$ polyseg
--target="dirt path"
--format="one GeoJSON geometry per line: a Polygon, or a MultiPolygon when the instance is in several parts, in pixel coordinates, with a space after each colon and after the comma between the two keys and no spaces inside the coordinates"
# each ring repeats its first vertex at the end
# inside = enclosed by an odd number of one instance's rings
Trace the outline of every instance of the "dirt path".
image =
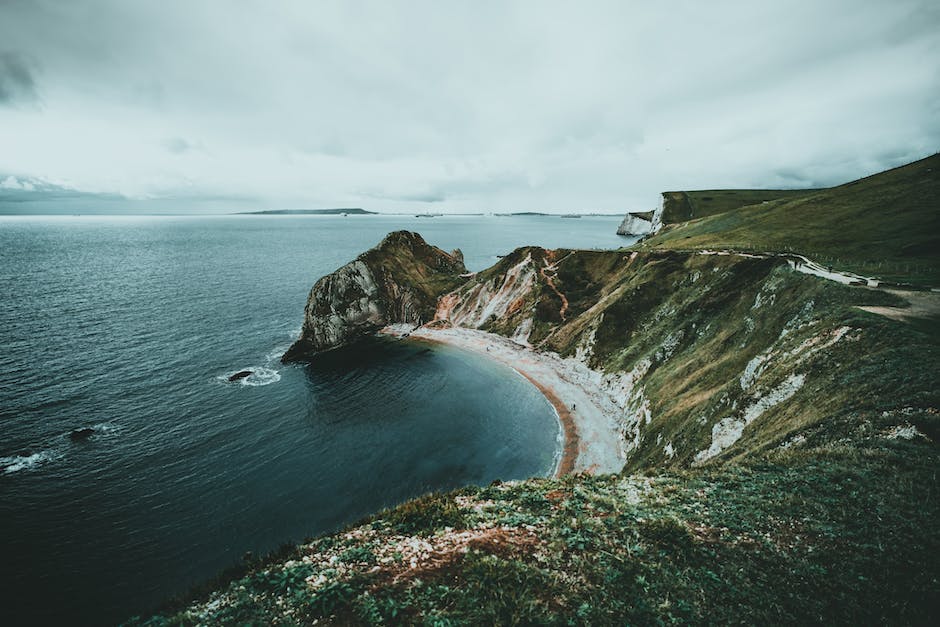
{"type": "Polygon", "coordinates": [[[551,266],[547,266],[540,269],[541,276],[545,279],[546,283],[555,293],[560,299],[562,304],[559,311],[562,322],[566,321],[566,314],[569,304],[566,297],[557,287],[554,282],[554,277],[548,275],[546,271],[550,269],[554,271],[555,265],[551,266]]]}
{"type": "Polygon", "coordinates": [[[785,259],[794,271],[815,276],[842,284],[881,290],[895,295],[908,302],[908,307],[858,306],[859,309],[900,321],[909,321],[916,318],[925,319],[940,317],[940,293],[934,290],[920,291],[890,289],[882,285],[876,278],[866,277],[849,272],[837,271],[812,261],[805,256],[791,253],[742,253],[724,250],[720,251],[702,250],[697,254],[710,255],[733,255],[754,258],[766,258],[775,257],[785,259]]]}
{"type": "Polygon", "coordinates": [[[940,293],[932,291],[928,292],[893,290],[883,290],[906,300],[910,306],[906,308],[898,307],[874,306],[858,306],[858,309],[884,316],[892,319],[906,322],[917,318],[921,319],[940,318],[940,293]]]}

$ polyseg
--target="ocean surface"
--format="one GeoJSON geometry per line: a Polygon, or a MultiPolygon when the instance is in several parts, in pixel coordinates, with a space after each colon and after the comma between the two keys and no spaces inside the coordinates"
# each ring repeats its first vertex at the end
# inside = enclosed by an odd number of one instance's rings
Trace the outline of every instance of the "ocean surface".
{"type": "Polygon", "coordinates": [[[337,352],[311,366],[282,366],[278,359],[299,332],[306,296],[315,281],[399,229],[419,231],[432,245],[463,249],[469,269],[481,270],[518,245],[615,249],[634,240],[616,236],[617,217],[560,217],[246,216],[158,217],[0,217],[0,540],[2,547],[0,623],[109,624],[146,611],[237,563],[248,551],[258,556],[288,542],[322,534],[424,492],[550,474],[558,448],[559,430],[553,409],[531,384],[511,370],[465,351],[412,341],[380,340],[358,350],[337,352]],[[69,432],[89,426],[96,432],[85,441],[71,441],[69,432]],[[243,368],[256,373],[233,384],[226,377],[243,368]]]}

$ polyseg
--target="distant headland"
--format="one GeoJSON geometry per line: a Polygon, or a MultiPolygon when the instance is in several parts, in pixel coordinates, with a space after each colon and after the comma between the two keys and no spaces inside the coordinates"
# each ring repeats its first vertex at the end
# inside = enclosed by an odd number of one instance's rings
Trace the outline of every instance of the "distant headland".
{"type": "Polygon", "coordinates": [[[298,209],[268,210],[248,212],[240,212],[239,215],[374,215],[377,213],[359,208],[327,208],[325,209],[298,209]]]}

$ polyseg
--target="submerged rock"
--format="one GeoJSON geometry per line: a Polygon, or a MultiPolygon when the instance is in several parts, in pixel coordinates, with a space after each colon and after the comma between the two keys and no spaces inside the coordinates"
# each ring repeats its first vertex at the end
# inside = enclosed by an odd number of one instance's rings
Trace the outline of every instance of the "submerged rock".
{"type": "Polygon", "coordinates": [[[70,432],[69,436],[72,441],[79,441],[84,440],[88,438],[92,435],[96,433],[95,429],[88,427],[84,428],[76,429],[70,432]]]}
{"type": "Polygon", "coordinates": [[[241,379],[246,378],[254,373],[252,370],[242,370],[230,376],[228,379],[231,382],[237,381],[241,379]]]}
{"type": "Polygon", "coordinates": [[[426,243],[418,233],[398,231],[386,236],[380,244],[334,272],[320,279],[313,287],[308,298],[301,336],[282,357],[283,362],[299,361],[318,353],[355,341],[391,323],[421,324],[433,318],[439,296],[453,289],[466,280],[459,275],[467,273],[460,250],[449,253],[426,243]]]}

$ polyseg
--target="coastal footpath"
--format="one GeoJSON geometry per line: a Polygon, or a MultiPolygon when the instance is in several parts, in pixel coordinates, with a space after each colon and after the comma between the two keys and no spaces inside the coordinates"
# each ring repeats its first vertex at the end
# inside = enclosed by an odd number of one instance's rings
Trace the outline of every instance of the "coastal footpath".
{"type": "Polygon", "coordinates": [[[940,319],[932,280],[940,271],[934,247],[940,188],[937,156],[837,188],[805,191],[755,205],[732,206],[670,225],[627,250],[605,251],[517,249],[486,270],[468,274],[453,254],[429,247],[417,234],[398,232],[312,289],[301,337],[285,358],[301,362],[380,330],[447,342],[487,354],[535,380],[559,412],[568,444],[557,476],[428,495],[359,522],[336,534],[306,542],[231,573],[230,577],[142,624],[261,623],[420,624],[885,623],[933,624],[940,594],[940,493],[935,486],[940,463],[940,319]]]}

